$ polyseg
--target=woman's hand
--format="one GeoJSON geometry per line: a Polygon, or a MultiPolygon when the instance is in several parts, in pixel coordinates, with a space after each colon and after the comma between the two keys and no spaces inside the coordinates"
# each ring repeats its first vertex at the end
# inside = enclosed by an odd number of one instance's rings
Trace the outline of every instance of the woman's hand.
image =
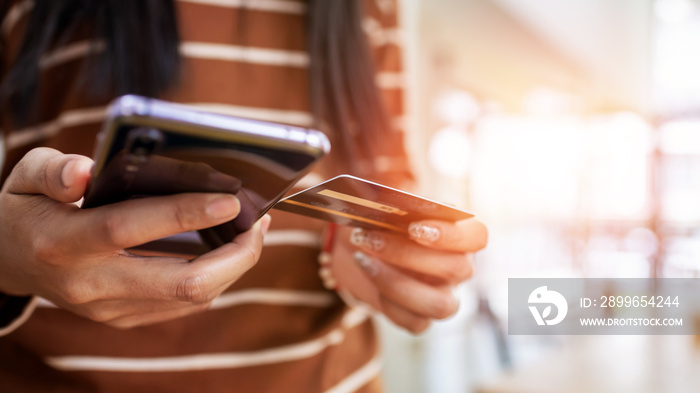
{"type": "Polygon", "coordinates": [[[456,313],[459,304],[452,291],[455,286],[471,277],[473,268],[472,253],[485,247],[487,240],[486,227],[474,218],[454,223],[439,221],[419,221],[411,224],[408,237],[387,232],[344,228],[339,229],[332,260],[332,271],[340,287],[349,290],[354,297],[371,305],[383,313],[396,324],[416,334],[424,331],[433,319],[444,319],[456,313]]]}
{"type": "Polygon", "coordinates": [[[269,225],[269,217],[263,218],[249,231],[239,236],[232,242],[190,261],[183,258],[136,256],[123,250],[181,232],[206,228],[226,222],[236,217],[240,209],[238,200],[230,194],[192,193],[130,200],[91,209],[80,209],[75,204],[84,194],[89,180],[92,161],[84,156],[62,154],[54,149],[39,148],[31,151],[16,165],[0,192],[0,292],[13,295],[38,295],[65,309],[95,321],[122,328],[155,323],[190,314],[207,308],[210,302],[256,263],[260,255],[263,235],[269,225]]]}

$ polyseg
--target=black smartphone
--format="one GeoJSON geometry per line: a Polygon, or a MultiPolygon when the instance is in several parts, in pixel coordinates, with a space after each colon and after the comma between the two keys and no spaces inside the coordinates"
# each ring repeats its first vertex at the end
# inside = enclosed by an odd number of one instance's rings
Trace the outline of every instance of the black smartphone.
{"type": "Polygon", "coordinates": [[[319,131],[293,126],[203,112],[186,106],[133,95],[121,96],[110,104],[104,126],[98,137],[91,180],[82,208],[90,208],[133,198],[189,192],[219,192],[235,194],[241,202],[241,212],[234,220],[199,232],[205,243],[214,248],[230,241],[237,235],[247,230],[273,206],[321,158],[330,151],[330,143],[325,135],[319,131]]]}

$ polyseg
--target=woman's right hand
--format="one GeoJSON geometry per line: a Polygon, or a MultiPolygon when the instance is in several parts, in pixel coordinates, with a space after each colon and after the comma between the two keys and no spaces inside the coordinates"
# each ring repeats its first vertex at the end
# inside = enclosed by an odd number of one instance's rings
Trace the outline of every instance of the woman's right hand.
{"type": "Polygon", "coordinates": [[[190,261],[183,258],[138,256],[128,253],[125,249],[177,233],[211,227],[231,220],[239,213],[240,207],[237,199],[229,194],[189,193],[130,200],[91,209],[81,209],[74,203],[83,196],[89,180],[92,161],[84,156],[63,154],[53,149],[38,148],[31,151],[16,165],[0,192],[0,292],[12,295],[37,295],[81,316],[116,327],[125,328],[159,322],[187,315],[207,308],[211,301],[255,264],[260,256],[263,235],[269,226],[269,216],[264,217],[250,230],[238,236],[234,241],[190,261]]]}

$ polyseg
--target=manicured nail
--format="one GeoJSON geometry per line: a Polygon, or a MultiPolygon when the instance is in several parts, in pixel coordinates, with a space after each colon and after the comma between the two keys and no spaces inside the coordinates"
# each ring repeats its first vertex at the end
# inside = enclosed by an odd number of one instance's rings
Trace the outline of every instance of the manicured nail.
{"type": "Polygon", "coordinates": [[[384,236],[381,234],[372,232],[372,233],[366,231],[361,228],[354,228],[351,233],[350,240],[353,245],[360,247],[366,247],[373,251],[380,251],[385,248],[386,242],[384,236]]]}
{"type": "Polygon", "coordinates": [[[438,240],[440,236],[440,232],[438,228],[428,225],[416,222],[410,224],[408,229],[410,237],[416,240],[433,243],[438,240]]]}
{"type": "Polygon", "coordinates": [[[328,252],[324,251],[319,254],[318,261],[321,266],[326,266],[330,265],[332,257],[331,256],[330,252],[328,252]]]}
{"type": "Polygon", "coordinates": [[[319,275],[323,280],[327,280],[328,279],[333,278],[332,273],[330,269],[326,267],[323,267],[319,269],[319,275]]]}
{"type": "Polygon", "coordinates": [[[332,278],[322,281],[323,287],[329,290],[333,290],[337,289],[337,283],[335,279],[332,278]]]}
{"type": "Polygon", "coordinates": [[[208,216],[214,219],[232,218],[237,215],[240,209],[239,202],[235,196],[226,194],[212,199],[207,206],[206,211],[208,216]]]}
{"type": "Polygon", "coordinates": [[[319,269],[319,277],[321,278],[323,285],[326,289],[328,289],[332,290],[337,288],[337,283],[330,269],[331,268],[323,267],[319,269]]]}
{"type": "Polygon", "coordinates": [[[379,269],[376,263],[368,256],[360,251],[356,251],[353,256],[355,261],[360,267],[364,272],[370,276],[377,276],[379,269]]]}

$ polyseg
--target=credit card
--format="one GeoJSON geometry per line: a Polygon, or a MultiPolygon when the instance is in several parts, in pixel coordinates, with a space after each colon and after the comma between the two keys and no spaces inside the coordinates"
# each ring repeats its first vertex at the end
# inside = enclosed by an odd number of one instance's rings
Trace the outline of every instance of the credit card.
{"type": "Polygon", "coordinates": [[[280,200],[273,208],[336,223],[340,225],[360,227],[368,229],[379,229],[407,233],[410,222],[430,219],[441,220],[454,222],[474,216],[469,212],[386,186],[349,175],[341,175],[280,200]]]}

